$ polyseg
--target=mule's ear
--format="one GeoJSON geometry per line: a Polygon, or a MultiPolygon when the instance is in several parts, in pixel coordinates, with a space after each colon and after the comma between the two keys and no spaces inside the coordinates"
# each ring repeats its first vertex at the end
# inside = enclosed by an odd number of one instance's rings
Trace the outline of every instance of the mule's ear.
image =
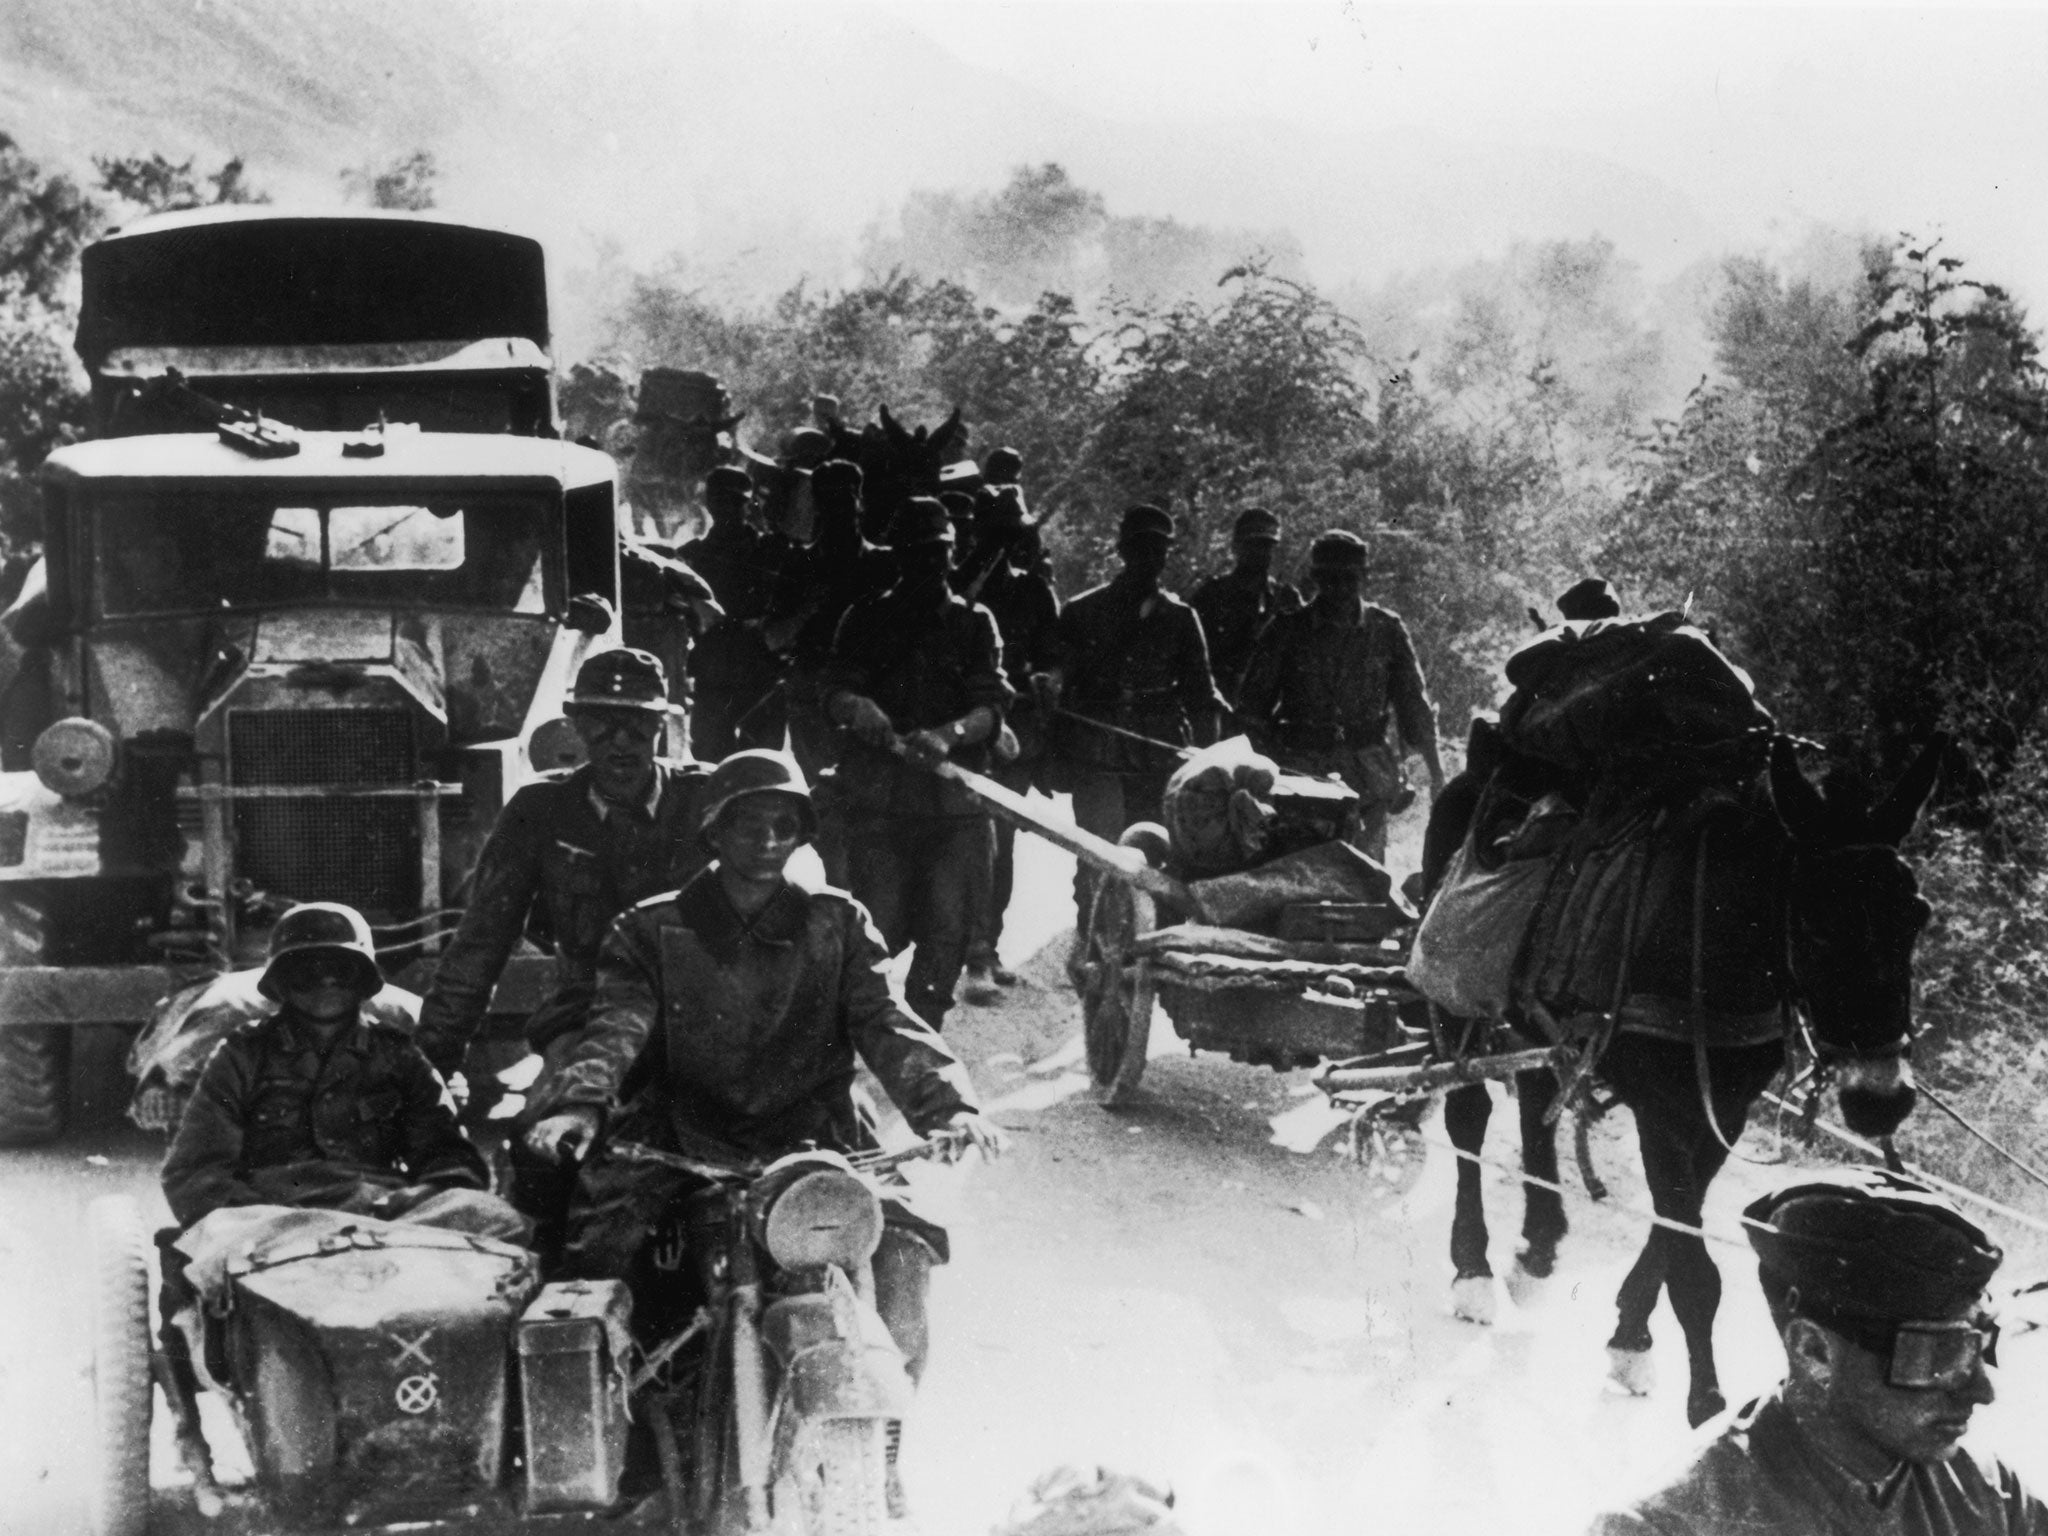
{"type": "Polygon", "coordinates": [[[1804,840],[1818,835],[1826,816],[1826,807],[1821,795],[1806,778],[1798,764],[1795,747],[1790,739],[1781,735],[1772,740],[1769,775],[1773,799],[1781,819],[1795,839],[1804,840]]]}
{"type": "Polygon", "coordinates": [[[909,441],[909,436],[902,427],[891,414],[885,403],[879,407],[879,420],[884,434],[891,445],[899,448],[909,441]]]}
{"type": "Polygon", "coordinates": [[[950,452],[957,446],[963,446],[966,433],[963,422],[962,409],[957,403],[951,412],[932,434],[933,446],[943,451],[950,452]]]}
{"type": "Polygon", "coordinates": [[[1889,794],[1871,813],[1870,823],[1873,834],[1880,842],[1896,846],[1911,832],[1937,783],[1942,760],[1950,745],[1948,737],[1936,735],[1907,769],[1889,794]]]}

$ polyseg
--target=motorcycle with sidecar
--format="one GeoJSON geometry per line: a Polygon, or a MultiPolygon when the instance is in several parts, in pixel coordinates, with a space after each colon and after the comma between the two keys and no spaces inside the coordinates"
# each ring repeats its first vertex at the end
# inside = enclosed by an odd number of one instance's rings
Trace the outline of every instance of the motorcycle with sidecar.
{"type": "Polygon", "coordinates": [[[691,1176],[674,1210],[691,1264],[669,1263],[670,1286],[636,1328],[632,1296],[620,1280],[541,1282],[531,1254],[508,1244],[434,1227],[333,1215],[235,1248],[181,1329],[193,1345],[189,1373],[174,1364],[151,1329],[149,1236],[133,1198],[107,1197],[92,1205],[94,1435],[91,1488],[93,1536],[146,1536],[152,1525],[150,1452],[154,1389],[162,1386],[197,1509],[227,1531],[485,1533],[657,1531],[669,1536],[880,1536],[887,1526],[887,1445],[911,1398],[902,1357],[874,1305],[872,1259],[883,1233],[878,1175],[927,1148],[889,1154],[796,1153],[767,1164],[718,1162],[616,1143],[605,1155],[663,1162],[691,1176]],[[215,1483],[190,1381],[227,1402],[255,1472],[250,1485],[224,1492],[215,1483]]]}

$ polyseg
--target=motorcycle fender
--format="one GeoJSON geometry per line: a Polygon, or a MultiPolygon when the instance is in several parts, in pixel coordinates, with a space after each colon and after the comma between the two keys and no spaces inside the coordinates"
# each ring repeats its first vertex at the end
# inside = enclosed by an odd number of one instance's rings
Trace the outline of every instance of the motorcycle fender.
{"type": "Polygon", "coordinates": [[[762,1324],[763,1336],[782,1368],[781,1394],[784,1412],[803,1418],[856,1417],[906,1417],[912,1391],[901,1355],[877,1312],[848,1293],[783,1297],[768,1308],[762,1324]]]}

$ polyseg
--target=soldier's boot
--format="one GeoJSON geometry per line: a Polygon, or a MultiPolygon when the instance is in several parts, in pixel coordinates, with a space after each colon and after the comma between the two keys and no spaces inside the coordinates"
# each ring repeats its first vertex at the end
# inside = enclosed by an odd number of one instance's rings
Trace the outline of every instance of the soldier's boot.
{"type": "MultiPolygon", "coordinates": [[[[992,949],[978,948],[968,958],[962,989],[964,1000],[970,1004],[984,1006],[995,1004],[1001,1000],[1000,981],[996,957],[992,949]]],[[[1012,976],[1010,984],[1014,984],[1016,977],[1012,976]]]]}

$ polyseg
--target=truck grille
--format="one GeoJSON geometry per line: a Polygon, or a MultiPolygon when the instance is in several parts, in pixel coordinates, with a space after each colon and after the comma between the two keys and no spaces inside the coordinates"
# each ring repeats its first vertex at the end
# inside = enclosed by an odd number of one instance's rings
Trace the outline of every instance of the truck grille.
{"type": "MultiPolygon", "coordinates": [[[[419,900],[417,810],[409,799],[241,800],[234,805],[237,873],[274,896],[297,901],[340,901],[356,907],[375,921],[413,915],[419,900]]],[[[356,708],[311,710],[230,710],[228,718],[229,778],[235,786],[347,785],[368,787],[410,784],[418,777],[411,716],[403,709],[356,708]]]]}

